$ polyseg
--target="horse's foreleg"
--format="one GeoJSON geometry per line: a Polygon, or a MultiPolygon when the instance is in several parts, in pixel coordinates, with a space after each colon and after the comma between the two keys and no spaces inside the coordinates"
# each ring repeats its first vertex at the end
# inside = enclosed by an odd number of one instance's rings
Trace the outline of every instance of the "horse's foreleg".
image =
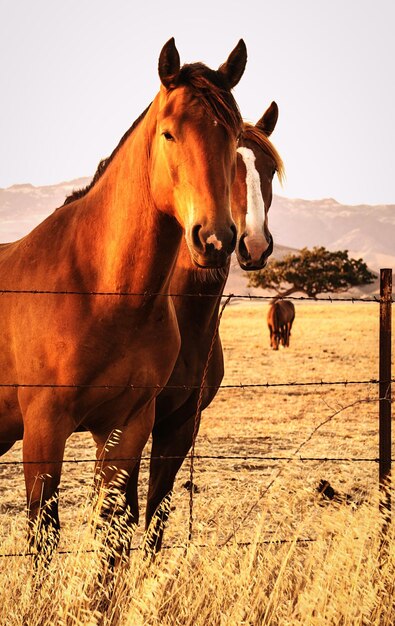
{"type": "Polygon", "coordinates": [[[195,421],[194,415],[175,430],[171,426],[171,421],[167,427],[165,421],[157,431],[153,430],[153,439],[151,455],[149,486],[146,514],[146,526],[147,532],[146,543],[147,551],[153,553],[158,552],[161,547],[165,525],[169,515],[171,495],[176,475],[182,464],[192,444],[195,421]]]}
{"type": "Polygon", "coordinates": [[[139,521],[138,491],[138,481],[140,466],[140,462],[138,461],[135,466],[131,474],[126,487],[126,505],[130,511],[130,520],[133,525],[138,525],[139,521]]]}
{"type": "Polygon", "coordinates": [[[132,536],[132,531],[138,519],[137,483],[139,468],[139,460],[144,447],[152,430],[154,418],[154,404],[152,402],[136,414],[132,414],[125,423],[112,433],[96,432],[92,433],[97,444],[96,483],[98,491],[98,520],[99,530],[105,529],[106,543],[106,561],[113,565],[121,555],[128,552],[132,536]]]}
{"type": "Polygon", "coordinates": [[[72,427],[65,422],[58,420],[54,422],[47,419],[35,418],[32,413],[26,417],[24,432],[23,445],[23,456],[28,512],[28,538],[30,547],[36,555],[36,561],[40,558],[47,562],[58,544],[60,527],[58,512],[58,488],[60,480],[63,457],[66,439],[72,433],[72,427]]]}
{"type": "Polygon", "coordinates": [[[291,323],[289,322],[287,323],[286,340],[286,346],[289,347],[290,340],[291,328],[291,323]]]}

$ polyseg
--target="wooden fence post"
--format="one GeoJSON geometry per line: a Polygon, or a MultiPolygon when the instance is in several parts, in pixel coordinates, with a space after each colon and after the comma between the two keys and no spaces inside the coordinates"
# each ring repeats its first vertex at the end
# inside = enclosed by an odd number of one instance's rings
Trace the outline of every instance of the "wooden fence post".
{"type": "Polygon", "coordinates": [[[391,339],[392,269],[380,269],[380,323],[379,376],[379,476],[380,498],[380,509],[384,516],[386,526],[391,520],[391,458],[392,454],[391,427],[391,339]]]}

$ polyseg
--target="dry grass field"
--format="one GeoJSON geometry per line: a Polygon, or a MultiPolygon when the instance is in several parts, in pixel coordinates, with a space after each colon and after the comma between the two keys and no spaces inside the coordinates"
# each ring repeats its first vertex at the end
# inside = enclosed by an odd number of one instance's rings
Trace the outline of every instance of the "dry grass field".
{"type": "MultiPolygon", "coordinates": [[[[113,592],[99,580],[97,553],[84,551],[93,544],[87,521],[92,482],[93,447],[88,435],[75,434],[67,446],[61,489],[62,535],[58,553],[37,585],[29,557],[0,557],[0,625],[17,626],[93,624],[130,626],[151,625],[225,626],[269,624],[284,625],[364,624],[389,625],[395,622],[394,584],[395,554],[392,529],[380,554],[381,522],[378,512],[378,464],[364,459],[377,459],[378,439],[377,384],[349,385],[241,387],[221,389],[212,405],[205,411],[196,447],[196,455],[225,458],[195,459],[194,527],[192,545],[185,551],[188,534],[189,494],[182,485],[189,477],[188,462],[178,475],[164,550],[154,563],[146,564],[139,549],[134,550],[128,562],[117,570],[113,592]],[[329,481],[338,496],[327,500],[316,490],[322,480],[329,481]]],[[[226,365],[225,385],[334,381],[361,381],[378,377],[378,305],[374,303],[297,303],[290,348],[271,351],[266,323],[267,303],[231,303],[224,312],[221,329],[226,365]]],[[[0,465],[0,530],[3,555],[25,551],[25,495],[21,465],[0,465]]],[[[143,459],[140,492],[142,513],[147,483],[147,464],[143,459]]],[[[20,445],[0,459],[9,463],[21,460],[20,445]]],[[[136,530],[133,546],[138,549],[143,532],[136,530]]]]}

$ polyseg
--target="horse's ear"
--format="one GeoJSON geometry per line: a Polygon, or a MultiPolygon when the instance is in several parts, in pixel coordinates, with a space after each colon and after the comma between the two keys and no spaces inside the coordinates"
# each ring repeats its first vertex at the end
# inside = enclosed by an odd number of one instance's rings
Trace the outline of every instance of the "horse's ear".
{"type": "Polygon", "coordinates": [[[256,127],[260,129],[268,138],[273,131],[276,125],[278,118],[279,113],[277,104],[273,101],[269,107],[265,112],[261,118],[256,124],[256,127]]]}
{"type": "Polygon", "coordinates": [[[177,78],[180,70],[180,59],[178,51],[175,45],[174,36],[163,46],[159,57],[158,70],[161,82],[167,89],[175,87],[177,82],[177,78]]]}
{"type": "Polygon", "coordinates": [[[224,75],[229,85],[230,89],[237,85],[244,72],[247,60],[247,48],[242,38],[240,40],[234,49],[230,54],[226,62],[221,65],[218,69],[219,73],[224,75]]]}

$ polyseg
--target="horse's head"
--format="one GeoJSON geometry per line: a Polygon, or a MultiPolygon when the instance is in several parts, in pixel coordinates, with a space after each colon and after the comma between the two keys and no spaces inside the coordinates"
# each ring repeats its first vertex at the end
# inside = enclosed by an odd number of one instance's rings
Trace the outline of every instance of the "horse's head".
{"type": "Polygon", "coordinates": [[[236,223],[238,235],[236,249],[236,253],[239,264],[243,269],[248,271],[262,269],[265,265],[273,250],[273,240],[268,227],[268,213],[272,200],[272,182],[276,171],[281,181],[283,170],[283,165],[280,157],[268,138],[274,129],[278,118],[278,106],[273,102],[256,125],[245,124],[237,150],[238,156],[236,177],[232,189],[232,213],[236,223]]]}
{"type": "Polygon", "coordinates": [[[157,97],[155,134],[151,142],[151,190],[154,201],[158,209],[175,217],[184,230],[191,257],[195,264],[202,267],[220,267],[225,265],[236,244],[236,228],[232,219],[230,200],[231,186],[235,175],[237,141],[242,129],[242,123],[239,111],[231,91],[243,74],[247,58],[244,41],[240,41],[227,60],[216,72],[200,63],[180,66],[180,60],[173,38],[163,47],[159,60],[159,75],[162,83],[160,92],[157,97]]]}

